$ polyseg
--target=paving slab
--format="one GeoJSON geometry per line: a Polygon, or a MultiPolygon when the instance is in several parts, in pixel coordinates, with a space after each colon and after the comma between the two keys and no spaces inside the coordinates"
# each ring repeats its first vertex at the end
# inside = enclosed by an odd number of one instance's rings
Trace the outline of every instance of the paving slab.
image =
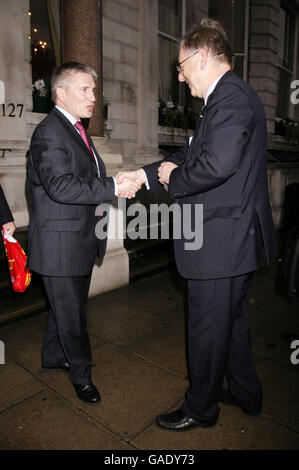
{"type": "Polygon", "coordinates": [[[91,450],[107,449],[126,450],[133,449],[130,445],[118,438],[94,420],[81,411],[77,409],[65,399],[51,391],[46,391],[28,399],[22,403],[11,408],[0,414],[0,449],[5,450],[91,450]]]}
{"type": "Polygon", "coordinates": [[[61,371],[44,371],[40,365],[40,352],[46,321],[46,312],[0,328],[0,338],[6,346],[6,365],[0,365],[0,449],[87,449],[132,450],[136,449],[159,450],[242,449],[299,450],[299,365],[290,364],[291,348],[283,333],[299,334],[298,303],[291,304],[275,294],[275,267],[261,269],[252,277],[248,295],[252,329],[252,341],[257,370],[262,382],[264,393],[264,405],[261,416],[250,417],[237,408],[222,405],[219,421],[215,427],[208,429],[199,428],[185,433],[172,433],[160,430],[155,424],[156,415],[179,407],[188,386],[185,347],[186,283],[174,272],[161,273],[128,286],[88,299],[87,320],[93,357],[92,377],[102,396],[102,403],[94,406],[79,401],[67,374],[61,371]]]}
{"type": "Polygon", "coordinates": [[[213,428],[196,428],[190,431],[179,433],[171,432],[162,430],[153,424],[146,429],[130,442],[139,449],[154,450],[299,450],[299,434],[268,419],[262,416],[254,417],[249,416],[243,413],[240,409],[223,405],[221,411],[218,423],[213,428]]]}
{"type": "MultiPolygon", "coordinates": [[[[290,363],[290,357],[293,351],[291,348],[291,341],[285,338],[281,326],[275,322],[272,322],[270,327],[268,321],[264,319],[260,319],[257,326],[253,329],[252,340],[254,352],[256,357],[266,357],[283,362],[288,366],[290,363]]],[[[293,331],[295,330],[285,328],[287,329],[284,331],[293,331]]]]}
{"type": "Polygon", "coordinates": [[[164,277],[160,273],[153,283],[151,279],[144,280],[140,282],[134,283],[124,288],[105,294],[105,299],[114,299],[117,294],[117,300],[132,307],[138,308],[153,314],[159,315],[173,307],[181,306],[184,310],[184,295],[180,290],[180,286],[173,284],[173,282],[169,275],[164,277]]]}
{"type": "Polygon", "coordinates": [[[30,318],[25,319],[9,325],[0,329],[0,338],[4,341],[6,350],[9,355],[20,363],[31,369],[34,368],[40,367],[40,353],[47,316],[46,312],[30,318]]]}
{"type": "MultiPolygon", "coordinates": [[[[35,372],[41,369],[41,350],[47,319],[47,311],[38,315],[14,323],[0,329],[0,338],[4,343],[7,354],[29,370],[35,372]]],[[[98,337],[90,333],[91,348],[95,348],[104,342],[98,337]]]]}
{"type": "Polygon", "coordinates": [[[36,379],[32,374],[17,364],[6,355],[5,364],[0,364],[0,413],[4,410],[21,402],[27,398],[36,394],[45,388],[44,384],[36,379]]]}
{"type": "Polygon", "coordinates": [[[87,312],[88,331],[94,334],[108,342],[112,343],[120,347],[124,347],[132,343],[153,331],[163,328],[163,322],[157,317],[146,311],[136,308],[134,304],[128,305],[119,300],[111,299],[103,305],[91,300],[88,305],[87,312]]]}
{"type": "Polygon", "coordinates": [[[186,360],[185,325],[171,325],[167,328],[164,328],[147,336],[146,338],[142,338],[127,348],[127,352],[131,353],[156,365],[182,377],[182,378],[186,378],[188,375],[186,360]]]}
{"type": "Polygon", "coordinates": [[[53,389],[92,416],[117,435],[126,438],[136,435],[154,421],[161,408],[168,408],[183,397],[187,385],[186,381],[136,357],[128,355],[108,343],[94,350],[93,354],[95,366],[92,370],[92,381],[99,389],[103,401],[97,406],[92,407],[79,401],[66,374],[59,374],[55,372],[47,374],[42,372],[38,375],[53,389]]]}
{"type": "Polygon", "coordinates": [[[264,401],[262,412],[264,416],[269,418],[274,421],[297,432],[299,437],[299,408],[298,404],[299,390],[299,375],[297,366],[286,365],[267,358],[263,358],[257,363],[256,368],[262,384],[263,389],[264,401]]]}

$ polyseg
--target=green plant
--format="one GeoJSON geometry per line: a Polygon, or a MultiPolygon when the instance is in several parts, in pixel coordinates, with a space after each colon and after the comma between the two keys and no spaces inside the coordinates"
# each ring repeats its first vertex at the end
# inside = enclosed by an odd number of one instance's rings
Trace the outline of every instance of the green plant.
{"type": "Polygon", "coordinates": [[[188,129],[195,129],[198,117],[191,109],[186,108],[179,108],[176,104],[171,101],[165,102],[161,100],[159,103],[159,125],[169,127],[171,130],[172,140],[174,136],[174,129],[179,128],[183,130],[187,137],[188,129]]]}

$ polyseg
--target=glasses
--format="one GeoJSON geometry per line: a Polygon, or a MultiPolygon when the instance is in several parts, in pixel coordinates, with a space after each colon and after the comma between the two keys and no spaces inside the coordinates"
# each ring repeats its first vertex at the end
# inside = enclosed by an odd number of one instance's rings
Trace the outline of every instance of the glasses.
{"type": "Polygon", "coordinates": [[[192,57],[200,51],[200,49],[196,51],[189,56],[185,59],[179,63],[178,64],[176,67],[176,69],[179,73],[183,73],[183,68],[182,70],[181,64],[182,64],[186,61],[192,57]]]}

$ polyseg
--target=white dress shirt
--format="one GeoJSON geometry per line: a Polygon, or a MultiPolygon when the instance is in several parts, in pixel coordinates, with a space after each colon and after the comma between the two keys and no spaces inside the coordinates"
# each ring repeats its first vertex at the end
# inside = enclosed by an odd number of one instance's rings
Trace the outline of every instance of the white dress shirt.
{"type": "Polygon", "coordinates": [[[204,101],[205,106],[207,103],[208,98],[209,96],[214,90],[217,84],[222,77],[226,72],[225,72],[219,76],[209,87],[206,94],[204,101]]]}
{"type": "MultiPolygon", "coordinates": [[[[78,122],[78,119],[76,118],[67,111],[59,106],[57,105],[54,106],[71,122],[71,123],[74,127],[78,133],[80,136],[80,134],[79,130],[75,127],[76,122],[78,122]]],[[[95,162],[97,166],[98,177],[100,178],[100,172],[97,158],[93,150],[92,148],[92,150],[94,157],[95,162]]],[[[117,186],[114,176],[113,178],[115,189],[114,193],[117,195],[117,186]]]]}

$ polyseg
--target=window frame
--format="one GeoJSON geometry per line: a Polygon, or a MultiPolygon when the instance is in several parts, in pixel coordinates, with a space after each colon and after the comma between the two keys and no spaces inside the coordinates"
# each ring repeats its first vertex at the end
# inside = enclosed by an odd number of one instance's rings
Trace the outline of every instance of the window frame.
{"type": "MultiPolygon", "coordinates": [[[[280,57],[278,53],[278,62],[277,69],[279,74],[280,69],[290,75],[290,84],[296,77],[296,64],[297,60],[298,38],[298,18],[299,16],[295,10],[291,6],[288,2],[282,1],[280,3],[280,9],[283,9],[286,13],[290,15],[294,15],[294,19],[293,32],[292,30],[294,41],[294,47],[292,57],[292,70],[281,64],[279,59],[280,57]]],[[[281,119],[294,119],[295,108],[290,99],[288,101],[288,106],[287,117],[283,117],[278,115],[278,105],[280,93],[280,81],[278,75],[278,89],[276,107],[276,118],[281,119]]],[[[285,39],[285,41],[289,39],[285,39]]],[[[290,91],[291,94],[291,88],[290,91]]]]}
{"type": "MultiPolygon", "coordinates": [[[[186,31],[187,12],[186,7],[186,1],[188,0],[181,0],[181,5],[182,11],[180,38],[177,38],[161,31],[160,30],[158,26],[158,37],[162,37],[169,40],[169,41],[173,41],[175,43],[179,44],[186,31]]],[[[183,87],[179,87],[179,98],[178,101],[180,102],[175,104],[178,106],[184,106],[185,98],[184,100],[184,95],[185,95],[181,88],[183,87]]],[[[159,21],[158,24],[159,26],[159,21]]],[[[159,99],[160,101],[160,96],[159,99]]]]}
{"type": "Polygon", "coordinates": [[[248,72],[249,66],[248,68],[249,47],[249,33],[250,11],[250,5],[249,0],[244,0],[246,1],[245,8],[245,21],[244,42],[244,52],[242,53],[234,53],[235,58],[236,57],[243,57],[243,77],[242,75],[243,80],[247,82],[248,80],[248,72]]]}

